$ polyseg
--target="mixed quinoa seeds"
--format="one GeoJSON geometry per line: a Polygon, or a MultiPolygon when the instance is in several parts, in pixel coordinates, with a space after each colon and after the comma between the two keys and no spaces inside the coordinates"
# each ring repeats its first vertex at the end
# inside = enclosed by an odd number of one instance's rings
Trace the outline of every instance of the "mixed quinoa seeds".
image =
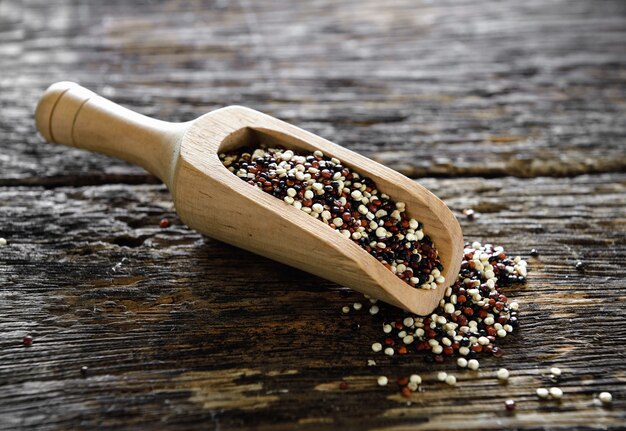
{"type": "MultiPolygon", "coordinates": [[[[446,290],[445,295],[439,306],[430,316],[422,317],[390,307],[382,312],[384,339],[373,343],[372,350],[390,355],[398,354],[402,355],[417,351],[431,353],[426,358],[441,364],[446,356],[460,356],[457,365],[462,368],[475,366],[471,358],[482,352],[500,356],[504,352],[497,345],[497,341],[504,338],[518,326],[517,314],[518,304],[510,301],[501,291],[501,287],[515,282],[523,282],[527,273],[526,262],[518,257],[511,259],[505,253],[502,247],[495,247],[489,244],[483,245],[476,243],[465,245],[464,256],[457,282],[446,290]]],[[[385,306],[376,307],[381,310],[385,306]]]]}
{"type": "MultiPolygon", "coordinates": [[[[319,151],[304,156],[281,148],[258,148],[253,150],[243,149],[220,155],[220,159],[226,168],[243,180],[320,220],[358,244],[404,281],[414,287],[432,289],[445,282],[436,249],[418,221],[407,216],[404,203],[391,201],[390,197],[378,191],[373,181],[342,165],[338,159],[326,157],[319,151]]],[[[476,369],[480,366],[474,356],[482,352],[499,356],[503,353],[496,340],[506,337],[517,325],[517,302],[510,302],[500,289],[503,285],[526,280],[526,262],[519,258],[509,259],[502,248],[487,244],[474,243],[466,245],[460,272],[456,283],[447,289],[439,306],[430,316],[422,317],[401,311],[394,307],[379,306],[374,299],[368,308],[359,303],[343,307],[342,312],[365,310],[378,318],[382,315],[384,339],[374,342],[371,347],[373,352],[388,355],[404,355],[414,352],[428,352],[426,359],[440,363],[448,356],[459,356],[458,367],[476,369]]]]}
{"type": "Polygon", "coordinates": [[[359,245],[400,278],[413,287],[425,289],[434,289],[445,280],[441,272],[443,268],[436,249],[430,238],[424,234],[421,223],[407,215],[405,202],[395,202],[387,195],[379,191],[372,180],[343,165],[339,159],[326,157],[320,150],[310,154],[300,154],[281,148],[259,148],[252,150],[243,148],[219,156],[225,167],[240,178],[317,219],[336,230],[359,245]]]}
{"type": "MultiPolygon", "coordinates": [[[[422,223],[406,215],[404,202],[396,202],[377,189],[373,181],[342,165],[338,159],[326,157],[320,150],[310,154],[300,154],[281,148],[244,149],[219,155],[225,167],[239,178],[319,220],[355,242],[408,284],[417,288],[432,289],[445,282],[436,248],[429,237],[424,234],[422,223]]],[[[499,357],[504,353],[498,343],[518,327],[518,303],[508,299],[501,289],[511,284],[525,282],[528,264],[519,257],[509,258],[501,247],[475,242],[465,246],[461,270],[455,283],[447,289],[437,309],[429,317],[418,316],[372,299],[344,306],[341,313],[365,312],[382,325],[383,337],[370,345],[373,353],[390,356],[421,353],[428,362],[444,363],[446,357],[455,357],[457,368],[472,371],[480,369],[479,356],[487,353],[499,357]]],[[[421,391],[422,378],[416,374],[398,377],[396,381],[402,396],[409,398],[413,392],[421,391]]],[[[564,393],[558,386],[536,389],[537,398],[547,400],[560,400],[564,393]]],[[[457,376],[442,371],[437,374],[437,381],[452,386],[457,386],[457,376]]],[[[594,402],[610,406],[613,397],[608,391],[595,395],[594,402]]],[[[495,378],[505,386],[511,374],[505,367],[495,371],[495,378]]],[[[554,366],[550,371],[550,382],[557,383],[562,370],[554,366]]],[[[503,407],[512,413],[516,408],[516,400],[506,399],[503,407]]],[[[390,381],[386,376],[377,376],[378,386],[387,386],[390,381]]],[[[464,210],[469,221],[479,216],[472,210],[464,210]]],[[[347,390],[349,386],[346,381],[340,381],[339,390],[347,390]]],[[[369,358],[367,366],[376,366],[377,362],[369,358]]],[[[579,261],[576,269],[583,270],[585,265],[579,261]]],[[[533,249],[530,256],[537,256],[538,252],[533,249]]]]}
{"type": "MultiPolygon", "coordinates": [[[[498,346],[500,340],[504,338],[518,327],[518,304],[508,299],[500,290],[505,286],[526,281],[527,263],[519,257],[509,258],[501,247],[475,242],[465,246],[461,270],[455,284],[447,290],[439,306],[430,316],[420,317],[386,304],[372,305],[377,311],[374,319],[381,322],[385,340],[374,342],[371,346],[372,351],[392,356],[396,354],[403,355],[418,351],[422,352],[425,360],[443,363],[446,357],[455,356],[457,368],[474,372],[480,369],[479,355],[490,354],[499,357],[505,352],[498,346]]],[[[396,379],[402,397],[410,398],[414,392],[423,391],[421,375],[413,374],[408,377],[402,375],[396,379]]],[[[536,396],[543,401],[559,402],[565,395],[562,389],[557,386],[536,388],[536,396]]],[[[449,372],[439,371],[436,375],[436,382],[454,387],[458,382],[457,377],[449,372]]],[[[602,392],[593,396],[594,404],[606,407],[611,407],[613,397],[610,392],[602,392]]],[[[506,386],[514,373],[505,368],[495,370],[495,376],[485,378],[496,378],[501,385],[506,386]]],[[[552,366],[546,377],[551,384],[559,384],[562,369],[552,366]]],[[[504,403],[504,409],[511,413],[516,410],[516,401],[508,398],[504,403]]],[[[387,376],[379,376],[377,382],[388,384],[387,376]]],[[[377,365],[375,361],[370,359],[367,365],[377,365]]],[[[370,299],[371,304],[377,304],[376,300],[370,299]]]]}
{"type": "MultiPolygon", "coordinates": [[[[372,351],[377,354],[381,352],[388,356],[405,355],[421,352],[426,361],[443,363],[446,357],[456,357],[457,368],[475,371],[481,366],[477,358],[482,354],[488,353],[498,357],[505,353],[497,344],[518,326],[517,314],[519,306],[516,302],[510,302],[500,289],[504,286],[524,282],[527,274],[527,263],[519,257],[509,258],[501,247],[476,242],[466,245],[459,275],[454,285],[448,288],[437,309],[429,316],[421,317],[371,299],[371,307],[376,307],[375,319],[380,321],[384,335],[380,341],[375,341],[371,346],[372,351]]],[[[398,378],[401,396],[409,398],[412,393],[420,390],[421,377],[416,375],[409,378],[402,377],[398,378]]],[[[457,376],[444,372],[438,372],[437,380],[451,386],[457,386],[457,376]]],[[[506,383],[510,374],[507,369],[502,368],[495,374],[501,383],[506,383]]],[[[510,411],[516,407],[512,400],[506,407],[510,411]]]]}

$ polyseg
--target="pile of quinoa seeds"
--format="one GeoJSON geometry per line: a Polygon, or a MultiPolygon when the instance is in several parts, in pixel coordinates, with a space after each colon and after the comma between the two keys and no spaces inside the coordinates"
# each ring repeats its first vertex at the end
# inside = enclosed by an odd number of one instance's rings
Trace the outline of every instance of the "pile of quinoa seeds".
{"type": "MultiPolygon", "coordinates": [[[[421,222],[407,216],[404,203],[396,202],[378,190],[372,180],[343,165],[339,159],[326,157],[320,150],[310,154],[299,154],[291,150],[276,148],[242,148],[218,155],[224,166],[237,177],[319,220],[359,245],[405,282],[415,288],[434,289],[446,281],[440,273],[443,269],[434,244],[424,232],[421,222]]],[[[509,258],[502,247],[475,242],[465,244],[460,273],[452,286],[447,288],[439,305],[430,316],[419,316],[367,297],[364,303],[358,302],[342,308],[343,313],[367,313],[383,329],[380,338],[371,344],[371,351],[377,355],[398,356],[420,355],[428,362],[444,363],[447,358],[456,360],[458,369],[479,370],[479,357],[490,354],[499,358],[505,353],[498,344],[518,327],[518,303],[507,298],[502,289],[512,284],[526,282],[527,263],[519,257],[509,258]]],[[[416,373],[398,377],[396,382],[403,397],[409,398],[413,392],[422,391],[422,377],[416,373]]],[[[536,395],[541,400],[559,400],[564,394],[558,386],[537,388],[536,395]]],[[[452,386],[458,385],[454,373],[441,371],[436,374],[436,381],[452,386]]],[[[601,392],[593,398],[596,404],[610,405],[613,397],[609,392],[601,392]]],[[[549,378],[550,383],[557,384],[562,373],[558,367],[551,367],[549,378]]],[[[494,374],[504,384],[512,373],[501,367],[494,374]]],[[[389,377],[382,375],[375,378],[378,386],[388,386],[389,377]]],[[[504,402],[504,408],[510,411],[516,408],[515,400],[509,399],[504,402]]],[[[465,210],[464,214],[470,222],[479,216],[472,210],[465,210]]],[[[348,382],[340,381],[339,390],[348,390],[348,382]]],[[[377,366],[375,359],[367,359],[368,366],[377,366]]],[[[538,256],[534,249],[530,255],[538,256]]]]}
{"type": "MultiPolygon", "coordinates": [[[[505,352],[497,344],[518,327],[518,302],[511,302],[501,291],[503,286],[524,282],[527,272],[527,263],[519,257],[509,258],[502,247],[475,242],[465,245],[461,270],[455,283],[446,290],[444,297],[431,315],[422,317],[383,304],[377,305],[375,299],[371,301],[370,314],[375,314],[382,326],[381,340],[370,345],[373,352],[381,352],[389,356],[422,353],[427,362],[444,363],[447,357],[455,358],[457,367],[475,371],[480,368],[479,356],[489,354],[499,357],[505,352]],[[376,312],[371,312],[374,307],[376,312]]],[[[419,385],[411,384],[411,378],[398,378],[402,396],[409,397],[411,393],[419,389],[419,385]]],[[[438,380],[453,386],[457,384],[456,376],[441,371],[437,376],[438,380]]],[[[502,369],[496,374],[499,380],[508,380],[509,370],[502,369]]],[[[353,309],[363,309],[363,304],[357,303],[353,309]]],[[[343,313],[351,313],[351,307],[344,307],[343,313]]],[[[421,376],[412,378],[421,382],[421,376]]]]}
{"type": "Polygon", "coordinates": [[[226,168],[240,178],[328,225],[359,245],[410,286],[423,289],[434,289],[445,280],[441,273],[443,269],[436,249],[430,238],[424,234],[421,223],[407,216],[404,202],[393,202],[388,195],[378,191],[373,181],[343,165],[339,159],[327,157],[320,151],[305,155],[281,148],[258,148],[253,150],[244,148],[218,156],[226,168]]]}
{"type": "MultiPolygon", "coordinates": [[[[448,288],[437,309],[430,316],[422,317],[407,313],[392,312],[383,317],[382,329],[385,336],[384,341],[372,343],[372,351],[377,352],[381,351],[390,356],[397,354],[404,355],[412,351],[421,351],[430,353],[430,360],[439,363],[443,363],[446,356],[457,356],[470,359],[483,352],[501,356],[502,350],[497,345],[497,340],[504,338],[518,326],[517,312],[518,304],[510,301],[501,291],[501,287],[516,282],[523,282],[527,273],[526,262],[518,257],[512,259],[508,258],[502,247],[495,247],[490,244],[482,245],[477,242],[466,245],[459,275],[455,284],[448,288]]],[[[467,360],[459,360],[459,366],[468,367],[467,360]]],[[[376,306],[377,313],[381,310],[376,306]]]]}

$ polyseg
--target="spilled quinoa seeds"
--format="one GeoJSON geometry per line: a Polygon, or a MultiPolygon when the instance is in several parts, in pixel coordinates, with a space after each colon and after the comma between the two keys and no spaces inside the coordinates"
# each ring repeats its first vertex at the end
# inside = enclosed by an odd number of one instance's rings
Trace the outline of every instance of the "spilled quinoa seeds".
{"type": "Polygon", "coordinates": [[[502,247],[495,247],[489,244],[483,245],[476,243],[466,245],[459,275],[455,284],[448,288],[438,307],[429,316],[421,317],[372,300],[382,323],[383,339],[372,344],[372,350],[379,351],[378,345],[386,346],[384,352],[389,355],[417,352],[428,352],[427,360],[442,363],[447,356],[457,356],[472,358],[479,353],[490,353],[499,357],[503,351],[498,345],[498,341],[504,338],[518,326],[518,302],[510,301],[502,291],[503,286],[524,282],[527,271],[527,263],[519,257],[509,258],[502,247]]]}
{"type": "MultiPolygon", "coordinates": [[[[434,244],[424,233],[422,223],[406,215],[406,204],[395,202],[387,195],[378,190],[372,180],[343,165],[340,160],[325,156],[320,150],[310,154],[299,154],[283,148],[241,148],[231,152],[220,154],[220,160],[229,171],[250,184],[319,220],[355,242],[408,284],[418,288],[431,289],[446,281],[440,273],[443,269],[434,244]]],[[[462,367],[474,367],[474,356],[486,352],[500,357],[502,350],[497,344],[517,327],[517,303],[509,301],[501,290],[502,286],[524,281],[526,276],[526,262],[519,257],[509,258],[501,247],[476,242],[465,246],[463,260],[458,278],[447,290],[437,309],[429,316],[421,317],[372,300],[369,308],[358,302],[342,308],[343,313],[366,311],[382,323],[383,336],[371,345],[372,352],[393,356],[424,352],[426,360],[441,363],[447,357],[455,356],[467,359],[457,364],[462,367]]]]}
{"type": "MultiPolygon", "coordinates": [[[[415,288],[433,289],[446,282],[442,274],[443,269],[435,245],[424,232],[422,223],[406,214],[406,205],[378,190],[374,181],[343,165],[339,159],[325,156],[320,150],[309,154],[300,154],[284,148],[241,148],[218,156],[224,166],[237,177],[315,218],[355,242],[406,283],[415,288]]],[[[509,299],[503,290],[507,286],[526,282],[527,263],[519,257],[509,258],[502,247],[474,242],[465,245],[460,272],[453,285],[447,288],[439,305],[429,316],[419,316],[370,298],[341,307],[344,315],[358,314],[368,316],[381,330],[381,335],[370,343],[371,353],[383,358],[392,356],[422,358],[427,362],[441,363],[454,360],[458,369],[480,370],[480,359],[486,355],[503,356],[502,341],[518,328],[518,303],[509,299]]],[[[398,376],[393,382],[402,397],[410,398],[414,392],[422,391],[422,377],[416,374],[398,376]]],[[[542,400],[558,401],[565,395],[558,386],[536,389],[536,397],[542,400]]],[[[442,371],[436,375],[438,382],[454,387],[458,384],[457,375],[442,371]]],[[[505,368],[494,370],[494,378],[502,385],[506,385],[512,372],[505,368]]],[[[594,403],[610,407],[613,398],[609,391],[595,395],[594,403]]],[[[384,374],[375,377],[378,387],[390,386],[391,380],[384,374]]],[[[506,399],[502,407],[511,414],[516,408],[516,400],[506,399]]],[[[552,367],[549,383],[557,383],[561,372],[559,368],[552,367]]],[[[467,209],[462,212],[470,222],[480,216],[473,210],[467,209]]],[[[349,389],[348,381],[342,380],[337,389],[344,391],[349,389]]],[[[357,330],[363,324],[355,321],[350,325],[357,330]]],[[[368,367],[378,365],[371,357],[367,362],[368,367]]],[[[584,264],[580,261],[575,268],[583,272],[584,264]]],[[[539,253],[533,249],[532,257],[539,253]]]]}
{"type": "MultiPolygon", "coordinates": [[[[380,338],[372,342],[371,349],[376,355],[399,356],[419,355],[427,362],[443,363],[454,358],[459,369],[479,370],[479,357],[489,354],[500,358],[504,353],[500,343],[518,327],[518,303],[510,300],[503,292],[504,287],[525,282],[527,273],[527,263],[519,257],[509,258],[502,247],[475,242],[465,245],[461,269],[456,282],[447,289],[438,307],[429,316],[419,316],[369,298],[371,308],[375,307],[374,320],[381,328],[380,338]]],[[[419,384],[405,383],[402,377],[398,379],[401,394],[406,397],[419,389],[419,384]]],[[[452,386],[457,385],[457,378],[452,374],[440,373],[437,379],[452,386]]],[[[501,382],[509,378],[509,371],[503,368],[497,375],[501,382]]],[[[361,308],[367,313],[367,307],[361,308]]]]}

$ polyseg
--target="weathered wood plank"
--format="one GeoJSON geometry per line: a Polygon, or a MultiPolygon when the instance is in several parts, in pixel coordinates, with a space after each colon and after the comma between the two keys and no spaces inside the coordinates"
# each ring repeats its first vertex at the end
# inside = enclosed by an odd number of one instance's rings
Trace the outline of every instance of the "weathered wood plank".
{"type": "Polygon", "coordinates": [[[240,2],[81,2],[31,0],[27,2],[3,2],[4,19],[0,27],[0,110],[4,149],[0,159],[0,185],[61,185],[71,180],[84,184],[100,184],[107,181],[137,183],[151,180],[141,170],[103,157],[57,147],[41,146],[31,116],[37,99],[45,87],[55,80],[73,79],[143,113],[172,121],[188,120],[217,107],[239,103],[270,113],[374,158],[411,176],[512,175],[524,177],[541,175],[562,176],[626,169],[626,124],[626,6],[620,1],[593,2],[581,1],[472,2],[356,1],[341,2],[313,1],[290,7],[270,1],[240,2]]]}
{"type": "Polygon", "coordinates": [[[492,2],[314,1],[288,6],[271,0],[167,2],[5,0],[0,2],[0,187],[0,236],[10,241],[0,254],[0,429],[153,428],[360,429],[450,429],[594,427],[620,429],[626,421],[624,293],[626,250],[626,152],[626,3],[619,1],[492,2]],[[392,358],[372,354],[369,344],[380,337],[379,323],[366,313],[343,315],[339,309],[360,297],[338,286],[203,237],[179,224],[165,189],[143,171],[111,159],[61,147],[43,145],[35,133],[32,114],[36,100],[49,82],[74,79],[133,109],[163,119],[183,122],[220,106],[239,103],[273,114],[377,159],[411,176],[450,177],[421,180],[459,214],[469,206],[483,214],[474,222],[462,221],[466,238],[500,243],[512,252],[527,255],[531,248],[539,248],[527,285],[509,289],[522,305],[522,329],[505,343],[506,357],[483,359],[479,374],[460,373],[456,390],[434,382],[437,370],[455,370],[454,364],[426,365],[418,355],[392,358]],[[406,402],[393,387],[377,388],[375,376],[420,373],[426,378],[425,390],[406,402]],[[562,403],[538,402],[533,390],[550,384],[545,375],[550,364],[564,369],[562,403]],[[592,395],[606,389],[616,397],[612,409],[593,406],[592,395]],[[508,386],[498,384],[492,374],[499,365],[513,371],[508,386]],[[518,400],[517,413],[507,415],[501,405],[506,397],[518,400]],[[168,230],[157,227],[164,215],[175,222],[168,230]],[[26,332],[36,339],[29,349],[20,344],[26,332]],[[571,178],[518,179],[510,177],[546,176],[571,178]],[[579,259],[587,264],[582,273],[573,267],[579,259]],[[337,389],[341,379],[350,383],[347,392],[337,389]],[[377,367],[365,365],[373,357],[377,367]]]}
{"type": "Polygon", "coordinates": [[[93,426],[186,429],[190,426],[229,429],[245,426],[263,429],[323,428],[360,429],[525,428],[590,426],[620,428],[626,419],[626,377],[622,369],[626,338],[623,284],[626,258],[626,174],[609,174],[565,179],[427,179],[422,181],[458,212],[471,206],[482,213],[473,223],[462,218],[466,238],[495,242],[527,257],[531,247],[540,250],[540,258],[531,259],[528,285],[509,289],[521,304],[522,330],[505,342],[506,356],[483,359],[480,373],[458,372],[459,386],[455,389],[434,382],[437,370],[455,370],[454,364],[434,365],[424,363],[419,355],[391,358],[371,353],[370,343],[381,336],[378,322],[366,313],[343,315],[339,308],[360,296],[324,281],[201,236],[179,224],[162,185],[40,188],[0,187],[0,233],[10,244],[0,250],[0,333],[0,428],[35,427],[39,429],[84,428],[93,426]],[[394,375],[417,372],[425,376],[424,392],[413,395],[409,406],[393,386],[379,389],[374,380],[379,374],[394,375]],[[539,402],[534,395],[536,387],[548,385],[547,368],[556,364],[564,370],[562,403],[539,402]],[[592,394],[608,389],[616,398],[612,409],[592,405],[592,394]],[[508,386],[499,385],[493,375],[497,366],[505,366],[513,372],[508,386]],[[507,397],[518,400],[517,414],[506,415],[501,404],[507,397]],[[35,336],[32,348],[22,347],[20,338],[28,332],[35,336]],[[160,229],[157,222],[165,215],[175,221],[169,229],[160,229]],[[574,266],[580,258],[586,262],[585,272],[577,271],[574,266]],[[338,390],[340,379],[350,382],[349,391],[338,390]],[[365,365],[369,358],[377,360],[376,368],[365,365]],[[81,366],[90,367],[85,376],[81,375],[81,366]]]}

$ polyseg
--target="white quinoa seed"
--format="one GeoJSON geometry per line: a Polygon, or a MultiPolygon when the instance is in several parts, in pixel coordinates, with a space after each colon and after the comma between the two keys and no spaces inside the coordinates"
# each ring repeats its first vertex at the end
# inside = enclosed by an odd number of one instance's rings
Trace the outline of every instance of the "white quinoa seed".
{"type": "Polygon", "coordinates": [[[382,344],[377,342],[374,342],[371,347],[374,352],[380,352],[382,349],[382,344]]]}
{"type": "Polygon", "coordinates": [[[0,237],[0,247],[3,247],[7,245],[7,240],[4,238],[0,237]]]}
{"type": "Polygon", "coordinates": [[[550,367],[550,372],[553,376],[557,377],[561,376],[562,372],[560,368],[556,367],[552,367],[551,369],[550,367]]]}
{"type": "Polygon", "coordinates": [[[504,381],[508,380],[510,374],[508,370],[504,368],[500,368],[497,372],[497,378],[500,380],[504,381]]]}
{"type": "Polygon", "coordinates": [[[549,389],[550,395],[553,398],[561,398],[563,395],[563,391],[560,389],[562,388],[553,387],[549,389]]]}
{"type": "Polygon", "coordinates": [[[379,311],[379,307],[375,305],[372,305],[369,310],[369,313],[372,315],[376,315],[379,311]]]}
{"type": "Polygon", "coordinates": [[[558,399],[562,397],[563,396],[563,392],[560,388],[556,387],[551,387],[549,390],[549,394],[554,398],[558,399]]]}
{"type": "Polygon", "coordinates": [[[386,386],[388,383],[388,378],[385,376],[380,376],[379,378],[378,376],[377,382],[379,386],[386,386]]]}
{"type": "Polygon", "coordinates": [[[451,386],[455,386],[457,381],[455,376],[453,375],[448,375],[445,380],[445,383],[451,386]]]}
{"type": "Polygon", "coordinates": [[[442,382],[446,381],[447,377],[448,377],[447,373],[442,371],[437,374],[437,380],[441,381],[442,382]]]}
{"type": "Polygon", "coordinates": [[[475,359],[470,359],[468,362],[468,367],[469,369],[474,371],[479,369],[479,361],[475,359]]]}
{"type": "Polygon", "coordinates": [[[416,374],[412,374],[409,378],[409,380],[411,383],[415,383],[419,385],[420,384],[422,383],[422,377],[416,374]]]}
{"type": "Polygon", "coordinates": [[[353,304],[353,308],[358,311],[359,310],[361,310],[362,306],[362,304],[358,302],[356,302],[353,304]]]}
{"type": "Polygon", "coordinates": [[[548,398],[549,394],[550,394],[547,388],[538,388],[536,391],[537,396],[540,398],[544,399],[548,398]]]}
{"type": "Polygon", "coordinates": [[[386,349],[385,347],[384,353],[389,356],[393,356],[395,352],[393,348],[391,347],[387,347],[386,349]]]}
{"type": "Polygon", "coordinates": [[[351,308],[347,306],[343,306],[345,307],[342,307],[342,312],[345,313],[349,313],[350,309],[351,308]]]}
{"type": "Polygon", "coordinates": [[[609,404],[612,402],[613,398],[611,393],[609,392],[601,392],[598,396],[598,398],[601,402],[605,404],[609,404]]]}
{"type": "Polygon", "coordinates": [[[468,366],[468,362],[466,358],[461,357],[457,359],[457,365],[462,368],[466,368],[468,366]]]}

